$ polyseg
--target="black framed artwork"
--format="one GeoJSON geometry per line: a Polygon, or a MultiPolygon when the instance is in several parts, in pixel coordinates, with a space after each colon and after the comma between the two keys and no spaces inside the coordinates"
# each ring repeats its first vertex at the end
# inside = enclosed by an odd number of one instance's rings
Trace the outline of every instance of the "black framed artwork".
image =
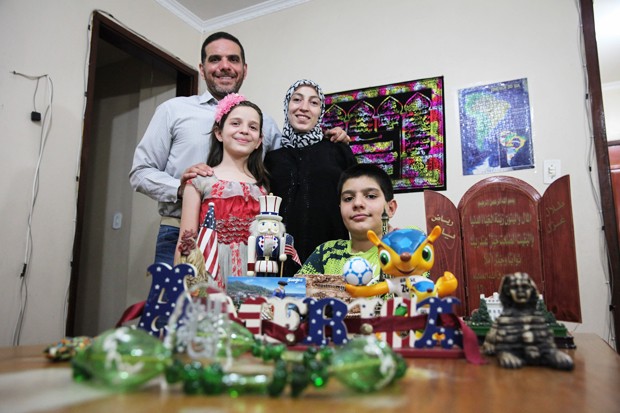
{"type": "Polygon", "coordinates": [[[359,163],[373,163],[384,169],[392,179],[394,189],[396,193],[446,189],[443,77],[429,78],[342,92],[326,94],[326,111],[322,122],[323,128],[342,127],[351,138],[350,146],[359,163]]]}

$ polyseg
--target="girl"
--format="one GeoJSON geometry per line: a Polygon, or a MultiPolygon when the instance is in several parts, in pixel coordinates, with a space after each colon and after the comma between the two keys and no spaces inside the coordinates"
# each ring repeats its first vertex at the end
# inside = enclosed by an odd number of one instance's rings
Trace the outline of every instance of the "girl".
{"type": "Polygon", "coordinates": [[[179,239],[175,256],[175,264],[180,263],[182,255],[187,256],[190,250],[195,249],[195,240],[199,225],[204,219],[208,211],[208,205],[211,201],[215,206],[215,217],[218,240],[219,268],[218,274],[213,274],[218,287],[225,288],[227,276],[243,276],[247,267],[247,243],[250,225],[260,210],[259,197],[266,194],[267,176],[262,160],[262,137],[263,115],[259,108],[239,94],[230,94],[219,102],[216,111],[215,120],[211,134],[211,146],[207,163],[213,170],[213,176],[198,176],[188,182],[184,189],[179,239]]]}
{"type": "MultiPolygon", "coordinates": [[[[270,174],[271,192],[282,198],[280,212],[287,231],[294,237],[294,245],[303,263],[317,246],[331,239],[345,239],[349,236],[340,216],[337,186],[341,172],[357,162],[349,146],[344,143],[331,143],[324,135],[320,124],[325,111],[325,98],[319,85],[311,80],[303,79],[296,82],[288,89],[284,101],[284,111],[285,117],[282,141],[282,148],[266,153],[265,165],[270,174]]],[[[288,259],[285,263],[285,274],[292,275],[300,268],[288,259]]]]}

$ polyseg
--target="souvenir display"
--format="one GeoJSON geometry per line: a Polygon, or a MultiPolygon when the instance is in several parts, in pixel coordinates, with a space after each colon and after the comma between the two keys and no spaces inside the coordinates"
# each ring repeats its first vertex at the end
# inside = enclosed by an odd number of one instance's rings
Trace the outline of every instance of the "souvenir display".
{"type": "MultiPolygon", "coordinates": [[[[225,293],[217,288],[187,261],[173,268],[162,266],[149,268],[157,281],[150,294],[138,330],[124,327],[104,332],[89,343],[79,342],[71,356],[75,380],[97,383],[121,391],[131,391],[159,377],[188,394],[219,395],[265,394],[276,398],[288,389],[291,396],[298,397],[308,386],[323,387],[331,380],[336,380],[352,391],[365,393],[380,390],[403,376],[408,368],[403,357],[465,357],[469,363],[484,364],[476,335],[453,310],[461,301],[451,296],[458,284],[453,274],[446,272],[435,283],[427,276],[435,261],[434,243],[442,234],[442,228],[436,225],[428,236],[420,230],[402,229],[387,233],[380,239],[371,229],[367,236],[378,249],[381,277],[372,281],[373,269],[365,259],[354,257],[348,260],[337,282],[354,298],[346,301],[328,296],[308,296],[308,290],[286,292],[286,286],[305,287],[307,281],[292,277],[277,277],[279,264],[286,259],[287,235],[278,215],[279,198],[269,195],[261,198],[261,212],[252,228],[249,264],[251,275],[269,275],[261,278],[242,277],[246,283],[225,293]],[[387,292],[394,296],[385,299],[387,292]]],[[[545,314],[538,303],[538,292],[533,281],[524,272],[505,276],[500,286],[501,314],[492,309],[494,321],[485,306],[474,318],[480,322],[493,322],[484,344],[485,353],[497,356],[500,366],[513,369],[529,364],[571,370],[574,364],[569,356],[557,350],[545,314]]],[[[48,354],[55,353],[50,345],[48,354]]]]}
{"type": "Polygon", "coordinates": [[[543,313],[537,307],[539,293],[535,284],[526,273],[514,273],[503,276],[499,290],[499,296],[503,309],[501,315],[494,321],[490,330],[485,339],[483,347],[486,354],[496,355],[500,366],[507,368],[520,368],[526,365],[541,365],[563,370],[572,370],[574,366],[573,360],[566,353],[559,351],[555,345],[552,331],[548,326],[543,313]]]}
{"type": "Polygon", "coordinates": [[[209,289],[206,284],[200,284],[179,298],[175,312],[170,318],[169,331],[163,343],[142,330],[123,327],[105,332],[93,340],[92,344],[76,354],[72,361],[75,380],[97,383],[116,390],[125,391],[135,390],[165,372],[165,380],[172,385],[179,383],[186,394],[218,395],[226,393],[234,397],[244,394],[267,394],[273,397],[281,395],[289,385],[292,397],[298,397],[308,385],[321,388],[333,377],[355,392],[370,392],[381,389],[404,376],[408,364],[385,343],[378,340],[373,335],[354,338],[342,347],[307,347],[304,351],[288,350],[284,344],[270,344],[256,338],[240,324],[229,319],[226,307],[230,300],[224,295],[209,289]],[[272,368],[265,368],[266,363],[272,363],[272,368]]]}

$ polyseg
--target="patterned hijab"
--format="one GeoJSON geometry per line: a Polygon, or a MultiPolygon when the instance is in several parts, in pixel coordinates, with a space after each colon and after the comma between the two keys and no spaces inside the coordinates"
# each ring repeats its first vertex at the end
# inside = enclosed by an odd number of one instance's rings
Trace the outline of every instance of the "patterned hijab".
{"type": "Polygon", "coordinates": [[[325,97],[319,85],[311,80],[303,79],[295,82],[287,91],[284,101],[284,112],[285,118],[283,130],[282,145],[284,147],[299,148],[307,147],[319,142],[324,138],[321,126],[321,121],[325,112],[325,97]],[[311,86],[316,90],[321,101],[321,112],[318,118],[318,121],[314,128],[308,132],[299,134],[295,131],[289,122],[288,111],[289,103],[293,94],[300,86],[311,86]]]}

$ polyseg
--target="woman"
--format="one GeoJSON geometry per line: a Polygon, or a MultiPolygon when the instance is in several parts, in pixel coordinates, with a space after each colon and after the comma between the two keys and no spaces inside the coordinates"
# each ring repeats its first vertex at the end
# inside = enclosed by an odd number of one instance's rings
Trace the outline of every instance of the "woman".
{"type": "MultiPolygon", "coordinates": [[[[269,172],[271,192],[282,198],[280,212],[287,231],[294,239],[294,245],[303,263],[317,246],[328,240],[348,238],[348,232],[343,223],[340,214],[337,186],[341,172],[357,162],[349,146],[343,143],[332,143],[325,137],[320,124],[325,111],[325,98],[319,85],[310,80],[303,79],[297,81],[288,89],[284,101],[285,120],[283,129],[282,148],[266,153],[265,166],[269,172]]],[[[300,267],[288,259],[285,266],[285,275],[294,275],[300,267]]]]}

